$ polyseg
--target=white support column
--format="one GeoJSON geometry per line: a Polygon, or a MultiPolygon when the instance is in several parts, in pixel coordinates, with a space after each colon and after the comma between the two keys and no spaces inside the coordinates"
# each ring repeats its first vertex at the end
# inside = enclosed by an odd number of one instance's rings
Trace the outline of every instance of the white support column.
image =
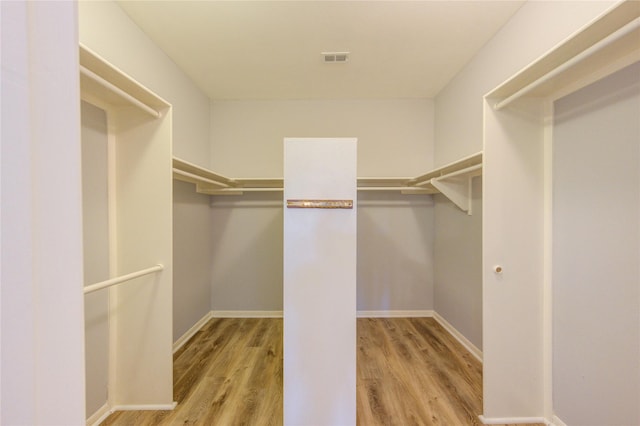
{"type": "Polygon", "coordinates": [[[483,202],[483,420],[486,424],[515,423],[518,418],[542,418],[544,414],[544,314],[543,297],[545,224],[544,219],[544,151],[542,121],[544,110],[542,102],[536,99],[521,99],[500,111],[495,111],[490,104],[493,100],[485,100],[483,202]]]}
{"type": "Polygon", "coordinates": [[[285,139],[284,156],[284,345],[284,425],[303,426],[356,425],[356,210],[357,185],[356,168],[356,138],[339,139],[285,139]],[[353,208],[286,208],[287,200],[352,200],[353,208]]]}

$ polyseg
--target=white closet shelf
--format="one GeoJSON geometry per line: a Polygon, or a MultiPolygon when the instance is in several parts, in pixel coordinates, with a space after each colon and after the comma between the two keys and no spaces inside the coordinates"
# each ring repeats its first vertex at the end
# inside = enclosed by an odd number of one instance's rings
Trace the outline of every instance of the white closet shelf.
{"type": "MultiPolygon", "coordinates": [[[[482,152],[479,152],[460,159],[435,169],[429,172],[409,180],[407,184],[411,186],[428,186],[433,179],[442,179],[450,177],[459,176],[463,175],[467,173],[467,169],[479,166],[480,170],[482,165],[482,152]]],[[[469,171],[470,174],[473,171],[469,171]]]]}
{"type": "Polygon", "coordinates": [[[540,58],[529,65],[485,96],[495,100],[494,108],[499,110],[520,97],[547,97],[552,95],[556,99],[590,83],[602,74],[610,73],[640,60],[640,3],[636,1],[625,1],[617,4],[583,28],[562,42],[540,58]]]}
{"type": "MultiPolygon", "coordinates": [[[[461,209],[471,214],[471,178],[482,175],[482,151],[414,178],[406,177],[358,177],[357,182],[359,191],[399,191],[404,194],[431,194],[442,193],[461,209]]],[[[230,178],[176,157],[173,157],[173,179],[195,184],[197,193],[212,195],[240,195],[246,192],[283,192],[283,178],[230,178]]]]}
{"type": "Polygon", "coordinates": [[[163,100],[126,74],[114,67],[98,55],[80,43],[79,50],[81,95],[82,99],[103,109],[127,107],[135,107],[154,118],[160,117],[162,111],[171,105],[163,100]]]}

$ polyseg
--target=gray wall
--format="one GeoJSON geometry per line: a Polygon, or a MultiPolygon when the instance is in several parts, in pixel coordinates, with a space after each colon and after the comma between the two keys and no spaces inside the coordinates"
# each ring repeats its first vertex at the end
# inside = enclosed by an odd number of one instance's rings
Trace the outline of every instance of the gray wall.
{"type": "Polygon", "coordinates": [[[192,184],[174,180],[173,185],[173,240],[174,244],[173,255],[174,266],[173,299],[174,318],[173,323],[173,335],[175,341],[187,331],[210,310],[211,286],[211,248],[209,196],[198,194],[192,184]]]}
{"type": "MultiPolygon", "coordinates": [[[[358,212],[357,309],[363,311],[416,310],[433,310],[433,203],[430,196],[360,192],[358,196],[358,212]]],[[[214,311],[281,311],[283,306],[282,270],[283,242],[283,213],[281,193],[251,193],[241,196],[212,196],[213,247],[212,268],[213,279],[211,306],[214,311]]]]}
{"type": "Polygon", "coordinates": [[[362,311],[418,310],[433,310],[433,224],[434,212],[432,196],[403,194],[382,192],[377,193],[360,191],[358,195],[357,276],[357,310],[362,311]]]}
{"type": "Polygon", "coordinates": [[[281,311],[283,294],[283,220],[282,193],[250,193],[240,196],[219,196],[211,197],[211,222],[215,224],[212,231],[213,241],[213,254],[211,259],[212,281],[211,309],[220,311],[281,311]]]}
{"type": "Polygon", "coordinates": [[[454,283],[453,288],[442,285],[434,286],[434,302],[437,312],[447,320],[456,318],[456,329],[477,347],[482,349],[482,291],[481,280],[477,275],[482,266],[482,177],[475,177],[472,182],[472,215],[468,215],[442,195],[435,195],[435,235],[434,239],[435,253],[434,282],[439,283],[454,283]]]}
{"type": "MultiPolygon", "coordinates": [[[[82,101],[81,110],[82,185],[83,209],[83,238],[84,278],[85,286],[109,279],[109,236],[107,162],[107,127],[106,112],[94,106],[82,101]]],[[[86,413],[93,413],[105,404],[107,397],[109,342],[108,313],[108,289],[86,295],[84,300],[85,328],[86,413]]]]}
{"type": "Polygon", "coordinates": [[[640,62],[556,102],[553,155],[553,392],[556,415],[567,424],[586,425],[623,425],[640,424],[640,199],[640,62]]]}

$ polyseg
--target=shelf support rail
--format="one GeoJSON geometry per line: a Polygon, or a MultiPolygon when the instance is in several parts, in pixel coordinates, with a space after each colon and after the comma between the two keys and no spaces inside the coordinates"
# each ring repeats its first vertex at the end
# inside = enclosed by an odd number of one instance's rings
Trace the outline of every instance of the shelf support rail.
{"type": "Polygon", "coordinates": [[[80,73],[112,92],[123,98],[132,104],[150,115],[154,118],[158,118],[161,116],[160,112],[151,107],[108,81],[81,65],[80,68],[80,73]]]}
{"type": "Polygon", "coordinates": [[[136,278],[163,270],[164,266],[161,264],[157,264],[157,265],[128,274],[117,277],[100,282],[84,287],[84,294],[86,294],[122,283],[136,278]]]}
{"type": "Polygon", "coordinates": [[[514,101],[527,94],[564,71],[572,67],[579,62],[605,47],[611,44],[634,31],[640,28],[640,18],[636,18],[610,35],[584,50],[560,66],[552,70],[514,93],[501,101],[494,104],[494,109],[498,111],[502,109],[514,101]]]}

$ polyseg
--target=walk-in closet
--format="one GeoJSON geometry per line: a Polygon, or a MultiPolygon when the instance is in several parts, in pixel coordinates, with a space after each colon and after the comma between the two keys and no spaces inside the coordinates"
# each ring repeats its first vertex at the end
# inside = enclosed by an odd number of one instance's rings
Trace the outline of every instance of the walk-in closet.
{"type": "Polygon", "coordinates": [[[640,2],[599,0],[570,2],[316,1],[2,3],[2,272],[0,424],[349,424],[640,425],[640,26],[640,2]],[[59,148],[43,143],[46,132],[59,148]],[[64,374],[68,389],[59,389],[64,374]]]}

